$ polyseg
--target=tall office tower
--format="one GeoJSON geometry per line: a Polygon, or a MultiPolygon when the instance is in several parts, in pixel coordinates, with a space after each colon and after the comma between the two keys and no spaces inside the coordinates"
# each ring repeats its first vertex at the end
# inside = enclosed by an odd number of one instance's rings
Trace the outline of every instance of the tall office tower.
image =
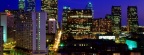
{"type": "Polygon", "coordinates": [[[20,10],[24,10],[25,8],[25,0],[19,0],[19,4],[18,2],[19,8],[20,10]]]}
{"type": "Polygon", "coordinates": [[[35,0],[26,0],[25,3],[25,11],[35,11],[35,0]]]}
{"type": "Polygon", "coordinates": [[[90,2],[86,5],[86,9],[90,9],[93,10],[93,7],[91,2],[90,2]]]}
{"type": "MultiPolygon", "coordinates": [[[[70,12],[66,15],[68,15],[67,20],[67,26],[66,27],[68,32],[66,33],[69,34],[73,34],[71,35],[75,38],[73,39],[80,39],[89,38],[90,39],[91,38],[90,33],[91,35],[90,27],[91,29],[92,19],[92,11],[89,9],[72,9],[74,10],[70,10],[70,12]]],[[[69,37],[68,35],[67,37],[69,37]]]]}
{"type": "Polygon", "coordinates": [[[102,18],[104,19],[100,18],[98,19],[93,19],[92,24],[92,29],[91,27],[92,32],[96,32],[100,34],[109,33],[107,32],[112,32],[112,28],[111,30],[112,26],[112,23],[110,19],[102,18]]]}
{"type": "Polygon", "coordinates": [[[68,14],[70,11],[70,7],[68,6],[64,6],[63,8],[63,12],[62,17],[63,15],[62,24],[62,32],[63,30],[62,35],[63,36],[62,39],[65,39],[67,35],[68,34],[66,34],[68,30],[67,29],[67,22],[68,14]]]}
{"type": "Polygon", "coordinates": [[[137,8],[136,6],[128,6],[127,11],[128,24],[128,31],[131,32],[137,32],[138,26],[139,26],[138,21],[137,8]]]}
{"type": "Polygon", "coordinates": [[[94,15],[94,13],[93,6],[91,2],[88,2],[87,6],[86,4],[86,9],[91,9],[92,11],[92,15],[94,15]]]}
{"type": "Polygon", "coordinates": [[[3,55],[3,26],[0,26],[0,55],[3,55]]]}
{"type": "Polygon", "coordinates": [[[35,0],[19,0],[19,8],[20,10],[29,11],[35,11],[35,0]]]}
{"type": "Polygon", "coordinates": [[[112,6],[112,12],[113,20],[112,18],[113,25],[112,30],[114,34],[119,34],[121,31],[121,7],[119,6],[112,6]]]}
{"type": "Polygon", "coordinates": [[[31,54],[36,55],[34,54],[39,54],[43,55],[46,54],[47,50],[46,49],[46,27],[44,24],[46,24],[47,14],[48,13],[42,12],[31,12],[33,13],[29,12],[27,12],[23,14],[20,14],[19,19],[16,19],[16,33],[18,38],[16,39],[18,39],[16,44],[16,48],[19,50],[20,49],[24,51],[25,53],[25,55],[31,54]]]}
{"type": "Polygon", "coordinates": [[[3,26],[3,38],[5,44],[7,41],[7,14],[5,13],[0,13],[0,25],[3,26]]]}
{"type": "MultiPolygon", "coordinates": [[[[57,25],[57,21],[59,20],[57,18],[58,17],[58,5],[57,5],[57,0],[42,0],[42,3],[41,3],[41,10],[47,12],[48,15],[48,18],[46,23],[46,30],[48,35],[48,31],[52,31],[48,29],[49,27],[52,28],[53,27],[55,28],[56,27],[57,28],[57,26],[55,26],[55,24],[54,25],[48,25],[49,22],[48,22],[48,20],[55,19],[56,20],[56,25],[57,25]]],[[[56,30],[57,30],[57,29],[56,30]]]]}

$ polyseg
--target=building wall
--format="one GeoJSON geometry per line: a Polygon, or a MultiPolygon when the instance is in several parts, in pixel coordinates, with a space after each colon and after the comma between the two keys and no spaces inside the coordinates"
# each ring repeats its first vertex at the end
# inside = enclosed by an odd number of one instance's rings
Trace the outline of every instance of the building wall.
{"type": "Polygon", "coordinates": [[[36,53],[41,52],[45,52],[46,54],[46,26],[43,24],[46,24],[47,17],[47,13],[45,12],[32,12],[33,26],[33,53],[38,52],[36,53]]]}
{"type": "Polygon", "coordinates": [[[0,26],[0,55],[3,55],[3,26],[0,26]]]}
{"type": "Polygon", "coordinates": [[[70,12],[66,15],[68,15],[67,18],[67,24],[66,29],[67,27],[67,34],[66,32],[67,36],[70,32],[74,38],[77,39],[90,38],[91,38],[90,35],[91,31],[90,33],[90,29],[92,22],[92,11],[89,9],[72,9],[74,10],[70,10],[70,12]]]}
{"type": "Polygon", "coordinates": [[[3,26],[3,35],[4,37],[3,38],[4,42],[7,42],[7,17],[6,13],[0,13],[0,25],[3,26]]]}
{"type": "Polygon", "coordinates": [[[105,18],[102,18],[98,19],[93,19],[92,24],[92,32],[112,32],[112,21],[109,19],[105,18]]]}

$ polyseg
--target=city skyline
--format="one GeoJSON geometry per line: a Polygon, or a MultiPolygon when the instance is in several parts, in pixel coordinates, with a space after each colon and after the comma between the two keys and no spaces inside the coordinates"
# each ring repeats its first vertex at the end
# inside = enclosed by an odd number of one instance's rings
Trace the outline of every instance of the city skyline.
{"type": "MultiPolygon", "coordinates": [[[[137,6],[138,10],[138,13],[139,25],[144,25],[143,23],[144,19],[143,20],[144,15],[143,17],[144,11],[143,12],[144,8],[144,7],[141,6],[144,5],[143,1],[144,3],[144,1],[140,0],[142,1],[134,0],[130,0],[132,1],[127,0],[123,1],[124,0],[84,0],[86,1],[80,0],[75,1],[71,0],[59,0],[58,3],[58,18],[60,22],[62,19],[63,6],[69,6],[73,9],[84,9],[88,3],[89,2],[91,2],[93,6],[94,12],[94,18],[104,18],[106,14],[111,14],[111,7],[114,6],[120,6],[122,7],[121,11],[122,9],[122,25],[127,25],[127,7],[130,6],[137,6]],[[80,2],[82,3],[79,3],[80,2]]],[[[0,9],[0,11],[4,10],[5,9],[18,9],[18,5],[16,4],[18,4],[18,0],[13,0],[15,1],[10,0],[6,0],[1,2],[0,3],[3,5],[0,5],[0,7],[2,7],[2,9],[0,9]]],[[[40,2],[41,4],[40,0],[36,0],[36,11],[40,11],[40,2]]]]}

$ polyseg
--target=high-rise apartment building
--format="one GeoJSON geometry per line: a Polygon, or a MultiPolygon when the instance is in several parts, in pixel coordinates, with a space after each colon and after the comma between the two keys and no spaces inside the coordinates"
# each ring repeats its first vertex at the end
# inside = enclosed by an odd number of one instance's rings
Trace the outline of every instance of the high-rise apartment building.
{"type": "Polygon", "coordinates": [[[65,36],[62,36],[63,37],[64,37],[69,34],[70,32],[74,38],[74,39],[78,39],[91,38],[90,34],[91,32],[90,33],[91,28],[90,30],[92,22],[92,11],[89,9],[72,9],[72,11],[71,9],[69,13],[68,11],[67,18],[67,26],[64,28],[67,28],[67,32],[65,35],[65,36]]]}
{"type": "Polygon", "coordinates": [[[17,39],[16,48],[19,50],[20,49],[24,51],[26,55],[31,54],[46,54],[47,51],[45,50],[47,49],[46,46],[46,26],[43,24],[46,24],[47,14],[48,13],[42,12],[27,12],[23,14],[20,14],[18,20],[17,18],[15,23],[16,27],[16,32],[17,36],[16,34],[17,39]]]}
{"type": "Polygon", "coordinates": [[[112,15],[113,19],[112,17],[113,26],[112,29],[113,33],[118,34],[121,32],[121,7],[119,6],[112,6],[112,15]]]}
{"type": "Polygon", "coordinates": [[[128,6],[127,11],[128,24],[128,31],[131,32],[137,32],[138,26],[139,26],[138,21],[137,8],[136,6],[128,6]]]}
{"type": "Polygon", "coordinates": [[[0,13],[0,26],[3,26],[3,39],[6,44],[7,41],[7,14],[5,13],[0,13]]]}
{"type": "Polygon", "coordinates": [[[0,55],[3,55],[3,28],[4,27],[0,26],[0,55]]]}

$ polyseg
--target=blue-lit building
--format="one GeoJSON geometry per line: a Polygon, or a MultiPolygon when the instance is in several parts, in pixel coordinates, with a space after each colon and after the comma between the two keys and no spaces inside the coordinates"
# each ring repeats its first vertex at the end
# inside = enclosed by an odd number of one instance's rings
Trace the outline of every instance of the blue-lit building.
{"type": "Polygon", "coordinates": [[[7,14],[5,13],[0,13],[0,26],[3,26],[3,39],[6,44],[7,41],[7,14]]]}
{"type": "Polygon", "coordinates": [[[35,11],[35,0],[19,0],[19,4],[18,2],[19,6],[20,11],[21,10],[28,11],[35,11]]]}

